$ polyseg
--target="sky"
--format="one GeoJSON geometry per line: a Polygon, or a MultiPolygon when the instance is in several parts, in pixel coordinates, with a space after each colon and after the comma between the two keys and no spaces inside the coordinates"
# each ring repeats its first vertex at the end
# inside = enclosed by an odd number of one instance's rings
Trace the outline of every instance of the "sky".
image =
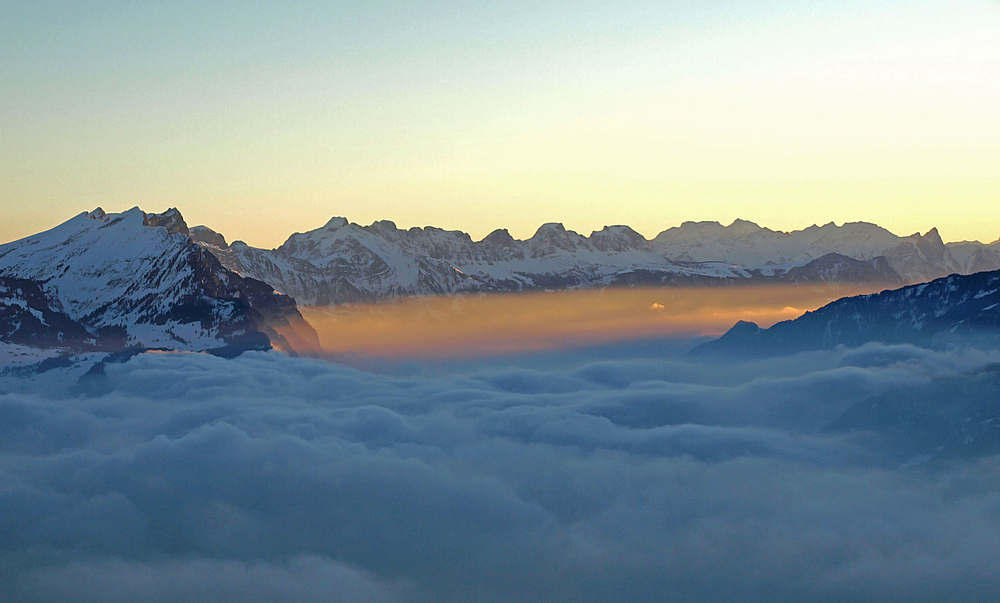
{"type": "Polygon", "coordinates": [[[190,224],[202,223],[256,246],[277,247],[291,232],[315,229],[337,214],[363,224],[389,218],[402,227],[431,225],[467,231],[478,239],[500,226],[525,239],[542,223],[556,221],[585,234],[609,224],[628,224],[648,237],[687,220],[750,220],[783,231],[831,221],[871,220],[903,236],[937,226],[946,240],[1000,239],[1000,2],[993,0],[826,0],[570,2],[110,2],[2,2],[0,26],[0,242],[27,236],[97,206],[117,212],[137,205],[150,212],[178,206],[190,224]]]}

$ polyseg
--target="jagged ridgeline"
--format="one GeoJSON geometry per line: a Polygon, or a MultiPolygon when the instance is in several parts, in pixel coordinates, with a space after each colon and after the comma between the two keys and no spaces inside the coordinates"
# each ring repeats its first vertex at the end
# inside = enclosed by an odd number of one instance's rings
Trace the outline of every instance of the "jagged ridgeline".
{"type": "Polygon", "coordinates": [[[400,229],[392,222],[380,221],[364,227],[336,217],[320,229],[291,235],[278,249],[258,249],[238,241],[228,245],[224,236],[204,226],[191,229],[192,238],[218,257],[230,269],[269,283],[307,306],[372,301],[405,295],[559,289],[583,287],[813,283],[852,283],[897,286],[952,274],[1000,269],[1000,244],[943,243],[936,230],[901,238],[876,225],[864,223],[830,224],[784,233],[739,220],[727,227],[715,222],[688,222],[648,240],[627,226],[609,226],[586,237],[556,224],[544,224],[529,240],[516,240],[505,230],[497,230],[477,242],[465,233],[431,227],[400,229]]]}
{"type": "Polygon", "coordinates": [[[277,348],[293,353],[308,353],[319,349],[318,337],[298,312],[295,300],[261,281],[234,273],[222,266],[216,257],[191,240],[189,229],[176,208],[160,214],[149,214],[135,208],[119,214],[107,214],[100,209],[79,215],[48,231],[0,247],[0,341],[79,351],[115,351],[127,349],[163,349],[213,352],[222,355],[234,355],[246,350],[277,348]]]}
{"type": "MultiPolygon", "coordinates": [[[[1000,269],[1000,243],[943,243],[936,230],[903,238],[868,223],[830,224],[785,233],[739,220],[727,227],[715,222],[688,222],[648,240],[627,226],[610,226],[585,237],[558,224],[545,224],[528,240],[516,240],[505,230],[497,230],[478,242],[462,232],[429,227],[402,229],[385,220],[364,227],[336,217],[318,230],[294,234],[275,250],[256,249],[203,226],[189,228],[177,209],[154,215],[137,209],[110,215],[97,208],[47,231],[0,247],[0,341],[88,350],[163,348],[234,354],[242,350],[276,347],[298,354],[320,348],[315,332],[302,318],[295,304],[320,305],[376,301],[398,296],[625,286],[813,284],[838,283],[893,287],[950,274],[1000,269]]],[[[756,338],[742,325],[728,340],[756,338]]]]}
{"type": "Polygon", "coordinates": [[[874,341],[892,344],[908,343],[924,347],[939,348],[954,344],[974,344],[990,348],[1000,345],[1000,270],[966,275],[954,275],[927,283],[874,294],[843,298],[793,320],[778,323],[766,330],[751,322],[740,322],[721,338],[701,345],[693,350],[694,355],[745,357],[782,355],[814,350],[829,349],[839,346],[856,347],[874,341]]]}

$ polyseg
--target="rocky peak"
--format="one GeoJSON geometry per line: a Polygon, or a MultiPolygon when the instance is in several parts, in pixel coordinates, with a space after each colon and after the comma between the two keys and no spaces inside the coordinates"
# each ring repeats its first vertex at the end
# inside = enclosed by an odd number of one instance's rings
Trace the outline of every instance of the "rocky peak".
{"type": "Polygon", "coordinates": [[[761,230],[760,226],[754,222],[740,219],[736,219],[726,228],[734,233],[733,234],[742,235],[749,234],[761,230]]]}
{"type": "Polygon", "coordinates": [[[837,253],[829,253],[806,264],[789,270],[785,276],[787,280],[798,283],[813,282],[842,282],[863,283],[904,284],[902,277],[895,271],[884,257],[878,257],[867,261],[859,260],[837,253]]]}
{"type": "Polygon", "coordinates": [[[144,214],[144,225],[152,227],[164,227],[169,234],[183,234],[190,237],[190,231],[179,211],[175,208],[171,208],[160,214],[144,214]]]}
{"type": "Polygon", "coordinates": [[[363,230],[384,240],[396,244],[401,244],[402,238],[405,232],[398,229],[396,223],[390,220],[380,220],[372,223],[371,225],[363,227],[363,230]]]}
{"type": "Polygon", "coordinates": [[[907,241],[913,245],[923,258],[932,263],[937,264],[941,264],[945,259],[946,248],[936,228],[933,228],[924,235],[917,233],[905,238],[907,241]]]}
{"type": "Polygon", "coordinates": [[[602,230],[592,233],[590,240],[591,244],[597,249],[604,252],[624,252],[632,250],[639,250],[648,251],[650,247],[649,242],[641,235],[628,226],[618,225],[614,226],[605,226],[602,230]]]}
{"type": "Polygon", "coordinates": [[[101,207],[97,207],[92,211],[86,214],[87,218],[99,221],[105,221],[106,213],[101,207]]]}
{"type": "Polygon", "coordinates": [[[201,225],[190,228],[190,237],[193,242],[211,245],[220,249],[228,249],[229,247],[223,235],[205,226],[201,225]]]}
{"type": "Polygon", "coordinates": [[[936,227],[934,227],[922,237],[933,245],[937,247],[944,247],[944,243],[936,227]]]}
{"type": "Polygon", "coordinates": [[[533,237],[548,237],[561,235],[566,233],[567,231],[562,223],[545,223],[539,227],[533,237]]]}
{"type": "Polygon", "coordinates": [[[685,221],[680,226],[670,228],[660,233],[654,238],[655,242],[664,243],[675,241],[702,241],[706,239],[727,240],[735,240],[765,230],[755,223],[737,218],[728,226],[723,226],[719,221],[685,221]]]}
{"type": "Polygon", "coordinates": [[[373,232],[378,233],[389,232],[394,233],[398,231],[397,225],[392,220],[380,220],[372,223],[368,228],[373,232]]]}
{"type": "Polygon", "coordinates": [[[717,221],[684,221],[680,226],[670,228],[660,234],[672,232],[689,232],[706,233],[710,232],[715,233],[722,232],[727,228],[717,221]]]}
{"type": "Polygon", "coordinates": [[[503,247],[505,248],[516,247],[517,243],[515,239],[510,235],[508,229],[496,229],[484,238],[482,242],[495,247],[503,247]]]}
{"type": "Polygon", "coordinates": [[[0,274],[8,278],[39,283],[44,299],[28,285],[17,283],[30,315],[43,318],[27,332],[17,331],[21,335],[42,339],[84,328],[94,334],[101,349],[120,347],[146,347],[230,354],[249,349],[265,349],[274,344],[291,350],[306,349],[302,342],[314,336],[303,322],[293,300],[275,292],[271,286],[226,270],[209,250],[194,242],[179,212],[172,210],[159,214],[147,214],[137,208],[121,213],[89,218],[82,214],[56,227],[23,240],[0,246],[0,274]],[[62,321],[58,332],[41,328],[62,321]]]}
{"type": "Polygon", "coordinates": [[[572,251],[576,250],[581,243],[585,244],[586,239],[575,232],[566,230],[562,223],[547,223],[542,225],[528,241],[534,256],[538,256],[552,254],[555,250],[572,251]]]}
{"type": "Polygon", "coordinates": [[[349,221],[343,217],[333,217],[324,225],[323,230],[329,232],[334,232],[348,225],[349,221]]]}

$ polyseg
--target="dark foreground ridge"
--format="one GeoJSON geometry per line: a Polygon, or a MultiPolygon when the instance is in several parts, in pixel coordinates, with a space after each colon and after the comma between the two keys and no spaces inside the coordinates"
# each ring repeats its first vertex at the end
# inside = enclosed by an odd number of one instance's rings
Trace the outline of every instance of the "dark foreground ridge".
{"type": "Polygon", "coordinates": [[[696,356],[739,357],[782,355],[814,350],[830,349],[840,345],[855,347],[869,342],[908,343],[932,348],[962,342],[992,346],[1000,343],[1000,270],[963,276],[953,275],[927,283],[879,293],[840,299],[794,320],[781,322],[767,329],[761,329],[755,323],[740,322],[719,339],[697,346],[691,353],[696,356]]]}

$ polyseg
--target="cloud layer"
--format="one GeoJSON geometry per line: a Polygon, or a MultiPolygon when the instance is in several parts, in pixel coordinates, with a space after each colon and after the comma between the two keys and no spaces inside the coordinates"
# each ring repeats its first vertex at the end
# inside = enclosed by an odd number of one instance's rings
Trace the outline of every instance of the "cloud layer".
{"type": "MultiPolygon", "coordinates": [[[[0,596],[20,600],[416,601],[803,600],[976,600],[1000,587],[1000,476],[997,459],[983,458],[930,467],[902,468],[865,435],[825,435],[819,430],[856,401],[896,388],[971,369],[997,359],[974,351],[931,352],[905,346],[869,347],[717,368],[658,358],[481,364],[478,368],[381,375],[275,353],[251,353],[230,361],[202,355],[146,354],[108,368],[99,395],[69,397],[57,386],[58,370],[45,375],[45,394],[0,394],[0,544],[0,596]]],[[[26,390],[0,381],[0,392],[26,390]]]]}

